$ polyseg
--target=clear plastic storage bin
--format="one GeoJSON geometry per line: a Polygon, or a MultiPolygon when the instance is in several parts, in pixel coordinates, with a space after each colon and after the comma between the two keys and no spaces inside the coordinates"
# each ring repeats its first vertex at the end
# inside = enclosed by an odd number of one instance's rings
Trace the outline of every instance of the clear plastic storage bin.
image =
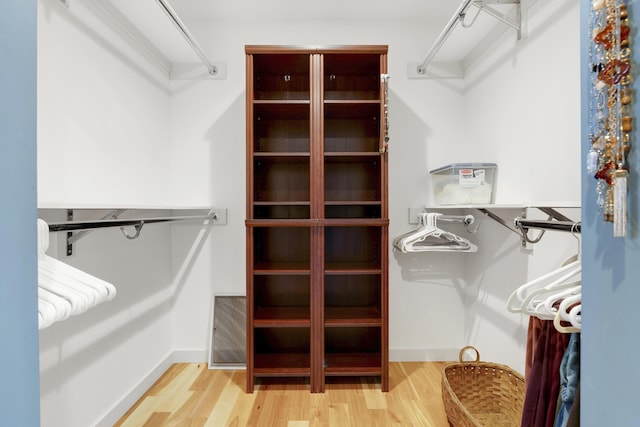
{"type": "Polygon", "coordinates": [[[497,165],[494,163],[454,163],[430,171],[432,178],[434,195],[436,203],[444,205],[489,204],[493,202],[493,195],[497,165]]]}

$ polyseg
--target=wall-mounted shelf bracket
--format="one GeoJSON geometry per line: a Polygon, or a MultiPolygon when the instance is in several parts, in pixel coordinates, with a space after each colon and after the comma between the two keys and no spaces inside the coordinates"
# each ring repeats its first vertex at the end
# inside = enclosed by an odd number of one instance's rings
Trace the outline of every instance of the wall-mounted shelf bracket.
{"type": "MultiPolygon", "coordinates": [[[[66,244],[66,255],[69,256],[73,255],[73,244],[88,234],[93,230],[90,229],[87,229],[75,232],[71,231],[67,231],[66,244]]],[[[113,219],[117,219],[119,215],[120,215],[126,211],[125,209],[117,209],[113,210],[106,215],[100,218],[100,220],[113,219]]],[[[74,213],[73,209],[67,209],[67,221],[73,222],[73,213],[74,213]]]]}
{"type": "Polygon", "coordinates": [[[522,36],[522,19],[521,4],[520,0],[489,0],[479,1],[474,1],[474,6],[480,7],[482,11],[513,28],[517,33],[517,39],[520,40],[522,36]],[[513,4],[514,7],[512,12],[513,16],[509,16],[509,14],[502,13],[487,5],[490,4],[513,4]]]}
{"type": "MultiPolygon", "coordinates": [[[[477,208],[477,210],[484,214],[499,224],[503,226],[509,230],[521,236],[521,231],[508,222],[504,220],[504,219],[487,208],[477,208]]],[[[521,215],[526,218],[526,209],[523,209],[521,215]]]]}

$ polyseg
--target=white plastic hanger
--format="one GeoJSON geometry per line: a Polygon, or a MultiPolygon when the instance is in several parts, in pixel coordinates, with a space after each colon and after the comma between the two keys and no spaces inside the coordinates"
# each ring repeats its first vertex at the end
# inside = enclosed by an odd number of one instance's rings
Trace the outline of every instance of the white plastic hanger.
{"type": "Polygon", "coordinates": [[[398,236],[394,241],[394,246],[403,252],[447,251],[468,252],[477,252],[477,246],[469,241],[451,232],[440,229],[437,225],[437,218],[442,215],[439,213],[420,213],[420,226],[416,229],[398,236]]]}
{"type": "Polygon", "coordinates": [[[92,301],[94,305],[115,298],[116,290],[113,285],[59,261],[46,255],[39,265],[39,272],[50,277],[55,277],[60,282],[78,291],[86,294],[92,301]]]}
{"type": "Polygon", "coordinates": [[[560,299],[565,295],[569,295],[575,293],[576,288],[580,290],[580,281],[572,280],[575,276],[581,273],[581,265],[552,282],[542,287],[534,289],[526,295],[517,311],[543,318],[552,319],[553,316],[549,317],[546,302],[560,299]]]}
{"type": "Polygon", "coordinates": [[[566,333],[579,332],[581,331],[581,293],[565,298],[560,304],[558,310],[554,317],[554,327],[560,332],[566,333]],[[571,326],[566,326],[562,324],[563,321],[571,324],[571,326]]]}
{"type": "Polygon", "coordinates": [[[532,301],[536,295],[540,295],[546,292],[563,290],[571,286],[576,286],[575,281],[571,282],[566,282],[581,272],[581,264],[580,260],[571,258],[563,266],[539,277],[520,286],[512,292],[507,301],[507,309],[511,312],[517,313],[522,312],[532,301]]]}
{"type": "Polygon", "coordinates": [[[58,321],[64,320],[73,315],[78,315],[103,302],[113,299],[116,294],[116,289],[113,285],[45,254],[49,244],[49,228],[45,221],[38,218],[38,311],[39,329],[43,329],[58,321]]]}

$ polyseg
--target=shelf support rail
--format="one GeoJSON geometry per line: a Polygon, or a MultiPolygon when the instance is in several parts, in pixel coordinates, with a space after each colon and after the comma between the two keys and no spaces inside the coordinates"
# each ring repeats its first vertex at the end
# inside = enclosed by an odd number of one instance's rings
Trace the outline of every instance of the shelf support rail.
{"type": "Polygon", "coordinates": [[[518,33],[518,39],[521,39],[521,5],[520,0],[462,0],[461,4],[453,16],[440,34],[423,60],[417,67],[417,72],[420,76],[426,74],[427,68],[430,63],[456,27],[459,22],[465,27],[464,20],[466,15],[470,7],[474,6],[479,8],[478,14],[484,12],[515,29],[518,33]],[[509,4],[514,4],[516,8],[515,16],[515,20],[510,19],[504,14],[487,5],[492,3],[509,4]]]}
{"type": "Polygon", "coordinates": [[[168,217],[153,217],[129,219],[116,218],[126,210],[115,210],[100,219],[95,220],[73,221],[73,211],[68,209],[67,214],[69,221],[57,223],[49,223],[49,232],[67,232],[67,256],[73,255],[73,244],[93,230],[101,228],[106,228],[119,227],[127,239],[134,239],[138,237],[142,228],[145,224],[180,221],[187,221],[204,220],[206,225],[219,219],[219,215],[215,210],[211,210],[205,215],[170,216],[168,217]],[[136,231],[133,235],[128,234],[124,228],[128,226],[133,226],[136,231]]]}
{"type": "Polygon", "coordinates": [[[186,40],[187,42],[205,65],[208,71],[211,76],[216,76],[219,72],[218,68],[210,61],[199,44],[170,5],[167,0],[155,0],[174,24],[186,40]]]}

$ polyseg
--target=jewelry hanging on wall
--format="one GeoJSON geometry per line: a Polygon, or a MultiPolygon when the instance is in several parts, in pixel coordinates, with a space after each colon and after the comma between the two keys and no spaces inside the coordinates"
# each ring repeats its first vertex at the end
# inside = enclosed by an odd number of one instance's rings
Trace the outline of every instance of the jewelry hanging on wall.
{"type": "Polygon", "coordinates": [[[621,237],[626,236],[627,212],[627,186],[628,170],[627,157],[631,147],[633,116],[631,80],[631,67],[630,30],[626,0],[594,0],[592,4],[590,26],[592,41],[590,45],[591,75],[591,96],[589,100],[589,123],[591,147],[587,155],[586,166],[587,172],[598,180],[596,188],[598,209],[605,221],[613,223],[614,236],[621,237]]]}

